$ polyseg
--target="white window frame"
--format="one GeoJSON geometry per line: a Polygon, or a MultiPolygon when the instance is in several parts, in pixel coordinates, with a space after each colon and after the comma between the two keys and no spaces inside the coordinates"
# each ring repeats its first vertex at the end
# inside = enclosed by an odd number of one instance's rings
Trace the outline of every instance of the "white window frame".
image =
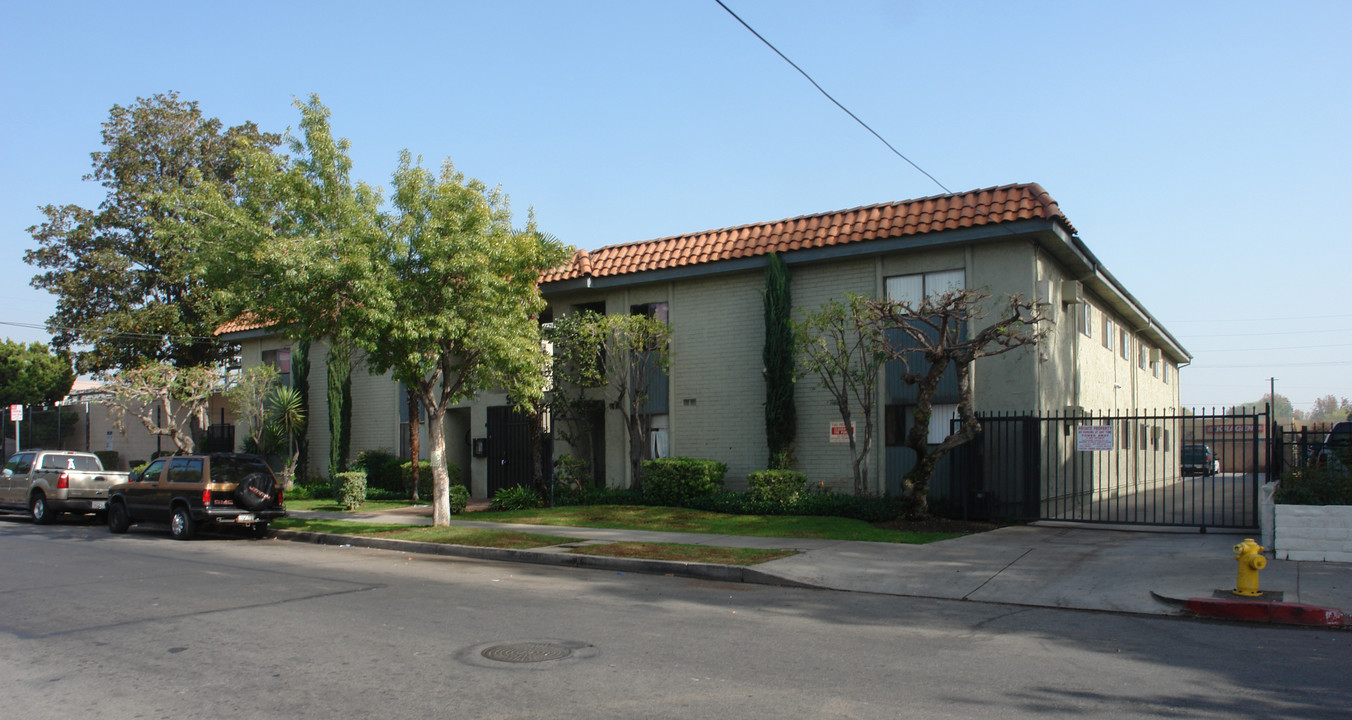
{"type": "Polygon", "coordinates": [[[1087,302],[1081,303],[1080,331],[1087,337],[1093,338],[1093,307],[1087,302]]]}
{"type": "Polygon", "coordinates": [[[887,300],[898,302],[907,302],[913,306],[922,302],[925,298],[937,295],[950,290],[965,290],[965,269],[958,268],[945,270],[885,277],[884,283],[887,300]],[[916,289],[921,293],[919,297],[913,296],[916,289]]]}

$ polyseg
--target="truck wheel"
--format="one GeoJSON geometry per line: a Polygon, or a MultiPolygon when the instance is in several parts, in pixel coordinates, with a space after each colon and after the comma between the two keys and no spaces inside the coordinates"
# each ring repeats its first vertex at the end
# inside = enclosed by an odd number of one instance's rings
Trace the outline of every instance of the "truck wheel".
{"type": "Polygon", "coordinates": [[[34,523],[42,525],[49,524],[54,520],[55,513],[51,511],[45,500],[45,495],[41,492],[36,492],[30,501],[29,510],[34,523]]]}
{"type": "Polygon", "coordinates": [[[196,525],[187,506],[179,505],[174,509],[170,524],[170,531],[173,538],[181,540],[187,540],[192,538],[196,530],[196,525]]]}
{"type": "Polygon", "coordinates": [[[115,502],[109,506],[107,514],[107,521],[110,532],[116,534],[126,533],[130,525],[130,518],[124,506],[121,502],[115,502]]]}

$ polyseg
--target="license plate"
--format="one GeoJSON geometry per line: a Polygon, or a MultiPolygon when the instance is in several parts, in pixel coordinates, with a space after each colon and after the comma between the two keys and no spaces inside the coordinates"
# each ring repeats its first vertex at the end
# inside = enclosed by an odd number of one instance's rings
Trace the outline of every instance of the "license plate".
{"type": "Polygon", "coordinates": [[[253,514],[241,514],[236,517],[235,522],[238,524],[246,524],[254,522],[255,518],[253,514]]]}
{"type": "Polygon", "coordinates": [[[106,508],[106,501],[99,500],[101,501],[91,501],[91,509],[96,510],[102,510],[106,508]]]}

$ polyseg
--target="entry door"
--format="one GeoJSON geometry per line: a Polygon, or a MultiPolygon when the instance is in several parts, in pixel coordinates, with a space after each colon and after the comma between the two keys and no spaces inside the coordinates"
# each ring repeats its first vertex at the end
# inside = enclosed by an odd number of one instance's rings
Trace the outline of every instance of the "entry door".
{"type": "Polygon", "coordinates": [[[487,430],[488,470],[487,474],[488,494],[490,498],[500,489],[531,484],[532,464],[529,416],[516,411],[510,406],[488,407],[487,430]]]}

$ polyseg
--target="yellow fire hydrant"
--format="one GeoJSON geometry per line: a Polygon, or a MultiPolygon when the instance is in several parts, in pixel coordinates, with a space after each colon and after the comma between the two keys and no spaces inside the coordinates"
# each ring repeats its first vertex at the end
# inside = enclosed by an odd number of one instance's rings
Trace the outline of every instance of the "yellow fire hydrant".
{"type": "Polygon", "coordinates": [[[1254,597],[1263,595],[1259,588],[1259,571],[1266,566],[1266,558],[1261,554],[1265,549],[1252,539],[1247,539],[1232,547],[1238,566],[1237,586],[1232,592],[1236,595],[1254,597]]]}

